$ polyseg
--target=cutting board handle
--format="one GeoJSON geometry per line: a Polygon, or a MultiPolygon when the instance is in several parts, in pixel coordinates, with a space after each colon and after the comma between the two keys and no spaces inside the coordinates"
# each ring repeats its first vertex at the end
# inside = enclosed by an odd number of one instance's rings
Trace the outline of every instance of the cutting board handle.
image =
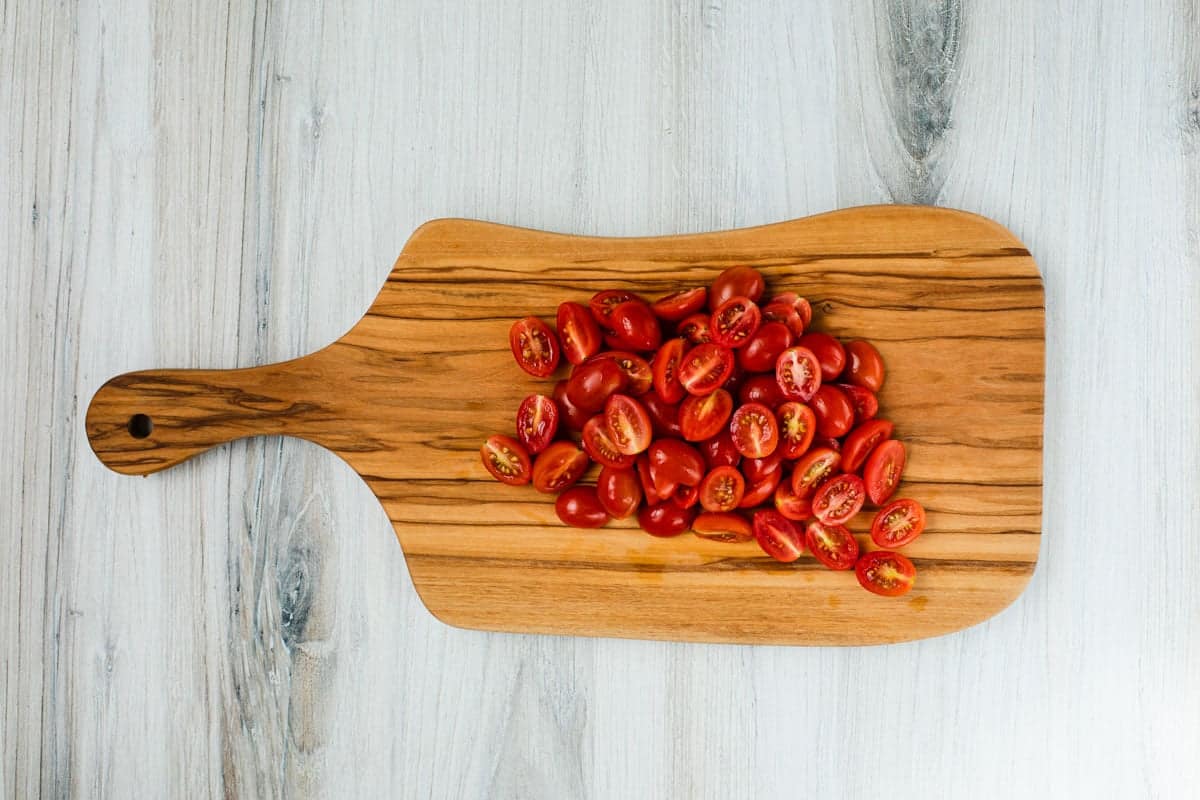
{"type": "Polygon", "coordinates": [[[306,438],[328,446],[331,432],[338,428],[324,399],[344,391],[345,370],[331,371],[322,351],[297,359],[258,367],[230,370],[148,370],[119,375],[106,382],[94,395],[86,416],[86,432],[93,451],[104,464],[122,474],[144,475],[168,468],[220,444],[251,435],[284,434],[306,438]]]}

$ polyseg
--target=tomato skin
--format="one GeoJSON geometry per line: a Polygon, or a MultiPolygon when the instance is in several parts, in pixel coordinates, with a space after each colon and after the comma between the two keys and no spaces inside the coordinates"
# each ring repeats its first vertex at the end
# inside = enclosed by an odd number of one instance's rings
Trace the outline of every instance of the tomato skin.
{"type": "Polygon", "coordinates": [[[619,469],[603,466],[599,474],[596,486],[597,496],[606,513],[615,519],[624,519],[633,515],[642,501],[643,493],[636,469],[619,469]]]}
{"type": "Polygon", "coordinates": [[[801,498],[791,490],[790,481],[781,481],[774,492],[774,503],[777,511],[787,518],[794,521],[803,521],[812,515],[811,499],[801,498]]]}
{"type": "Polygon", "coordinates": [[[845,524],[862,509],[866,499],[866,488],[861,478],[854,473],[843,473],[821,484],[812,497],[812,507],[813,515],[824,524],[831,525],[845,524]]]}
{"type": "Polygon", "coordinates": [[[489,436],[480,450],[481,461],[484,467],[496,480],[509,485],[523,485],[530,482],[532,475],[530,457],[525,447],[510,437],[499,434],[489,436]]]}
{"type": "Polygon", "coordinates": [[[609,521],[610,516],[601,502],[594,486],[576,486],[566,490],[557,497],[555,504],[556,514],[563,523],[573,527],[586,528],[600,528],[609,521]]]}
{"type": "Polygon", "coordinates": [[[765,475],[757,481],[749,482],[738,507],[744,509],[756,507],[770,500],[782,481],[784,473],[783,469],[778,469],[765,475]]]}
{"type": "Polygon", "coordinates": [[[796,459],[803,455],[812,444],[816,430],[816,418],[811,408],[799,402],[789,401],[780,405],[776,410],[779,432],[779,447],[785,459],[796,459]]]}
{"type": "Polygon", "coordinates": [[[875,594],[892,597],[906,594],[912,587],[915,581],[915,568],[911,561],[901,554],[885,550],[876,550],[861,555],[855,566],[856,577],[862,587],[875,594]]]}
{"type": "Polygon", "coordinates": [[[621,350],[601,351],[585,363],[592,363],[602,361],[610,361],[618,366],[625,375],[628,383],[625,388],[621,390],[633,396],[641,396],[652,389],[652,371],[648,362],[637,354],[621,350]]]}
{"type": "Polygon", "coordinates": [[[651,421],[653,432],[656,437],[663,437],[678,438],[682,437],[682,432],[679,422],[679,404],[665,402],[656,391],[652,390],[639,398],[651,421]]]}
{"type": "MultiPolygon", "coordinates": [[[[779,303],[792,308],[800,320],[802,328],[807,328],[811,322],[813,312],[810,302],[806,299],[792,292],[778,294],[770,299],[772,304],[779,303]]],[[[799,332],[795,333],[797,337],[803,334],[803,329],[799,332]]]]}
{"type": "Polygon", "coordinates": [[[637,457],[635,464],[635,468],[647,505],[656,505],[666,500],[667,498],[658,494],[649,468],[649,460],[647,454],[643,454],[637,457]]]}
{"type": "Polygon", "coordinates": [[[662,343],[662,333],[659,321],[648,305],[638,299],[615,305],[608,318],[609,324],[614,334],[615,340],[620,346],[616,348],[623,350],[648,351],[656,349],[662,343]]]}
{"type": "Polygon", "coordinates": [[[563,302],[558,307],[556,317],[556,328],[561,344],[563,354],[571,364],[578,365],[599,351],[602,343],[601,330],[587,307],[575,302],[563,302]]]}
{"type": "Polygon", "coordinates": [[[685,441],[698,442],[717,436],[725,427],[733,410],[733,401],[731,396],[725,389],[718,389],[712,393],[702,396],[689,395],[680,405],[679,414],[680,427],[685,441]]]}
{"type": "Polygon", "coordinates": [[[749,521],[740,514],[732,512],[709,512],[705,511],[698,514],[692,524],[692,530],[695,535],[713,541],[730,543],[747,542],[754,539],[753,529],[749,521]]]}
{"type": "Polygon", "coordinates": [[[781,353],[776,363],[776,380],[786,399],[808,402],[813,396],[821,385],[821,374],[819,362],[814,354],[806,348],[794,345],[781,353]]]}
{"type": "Polygon", "coordinates": [[[681,508],[673,503],[665,502],[657,505],[643,507],[638,513],[638,521],[641,528],[651,535],[661,537],[672,537],[681,534],[689,529],[696,516],[695,508],[681,508]]]}
{"type": "Polygon", "coordinates": [[[777,322],[764,322],[736,353],[738,365],[743,369],[750,372],[765,372],[773,370],[779,355],[792,344],[792,334],[785,324],[777,322]]]}
{"type": "Polygon", "coordinates": [[[548,377],[557,368],[560,357],[560,347],[557,337],[548,325],[537,317],[529,316],[517,321],[510,327],[509,338],[510,348],[518,365],[526,372],[537,377],[548,377]]]}
{"type": "Polygon", "coordinates": [[[678,403],[688,394],[678,379],[679,368],[685,353],[686,344],[682,338],[672,338],[662,345],[651,361],[654,389],[663,400],[669,403],[678,403]]]}
{"type": "Polygon", "coordinates": [[[628,387],[629,379],[614,361],[598,359],[589,361],[575,368],[567,382],[565,396],[572,405],[589,413],[598,411],[612,394],[623,391],[628,387]]]}
{"type": "Polygon", "coordinates": [[[698,287],[678,291],[667,295],[655,301],[651,306],[652,311],[661,319],[669,321],[678,322],[691,315],[701,311],[706,306],[708,291],[706,287],[698,287]]]}
{"type": "Polygon", "coordinates": [[[620,394],[613,394],[606,402],[604,416],[610,437],[620,452],[626,455],[637,455],[648,448],[652,439],[652,424],[646,409],[634,398],[620,394]]]}
{"type": "Polygon", "coordinates": [[[688,393],[695,395],[706,395],[716,391],[731,375],[734,364],[734,356],[730,349],[711,343],[697,345],[686,353],[680,366],[678,379],[688,393]]]}
{"type": "Polygon", "coordinates": [[[840,465],[841,457],[840,452],[828,447],[813,447],[796,463],[792,475],[792,490],[801,497],[807,497],[812,495],[816,488],[833,475],[840,465]]]}
{"type": "Polygon", "coordinates": [[[669,499],[673,503],[681,508],[691,508],[695,506],[699,499],[699,487],[695,486],[685,486],[681,484],[675,490],[669,499]]]}
{"type": "Polygon", "coordinates": [[[610,320],[613,309],[619,304],[634,301],[645,303],[639,296],[632,292],[621,290],[605,290],[595,294],[589,301],[589,309],[594,319],[602,329],[612,330],[610,320]]]}
{"type": "Polygon", "coordinates": [[[906,461],[906,453],[903,444],[897,440],[888,439],[875,447],[867,458],[863,471],[868,496],[875,505],[882,505],[896,492],[906,461]]]}
{"type": "Polygon", "coordinates": [[[597,415],[592,417],[585,423],[582,433],[582,446],[587,455],[593,460],[602,465],[620,469],[627,468],[633,464],[635,459],[634,455],[622,453],[617,444],[613,439],[605,415],[597,415]]]}
{"type": "Polygon", "coordinates": [[[881,419],[875,419],[864,422],[848,434],[843,444],[842,455],[842,469],[847,472],[856,472],[865,462],[871,451],[880,443],[890,437],[893,431],[893,424],[889,421],[881,419]]]}
{"type": "Polygon", "coordinates": [[[556,493],[568,488],[577,482],[586,470],[590,462],[587,454],[572,442],[559,441],[551,444],[537,457],[533,464],[532,475],[532,482],[536,490],[543,493],[556,493]]]}
{"type": "Polygon", "coordinates": [[[777,408],[787,400],[773,375],[752,375],[739,387],[738,398],[741,403],[757,402],[772,408],[777,408]]]}
{"type": "Polygon", "coordinates": [[[715,436],[700,443],[699,447],[710,470],[720,466],[726,466],[737,467],[741,460],[741,455],[737,450],[728,428],[724,428],[721,432],[715,436]]]}
{"type": "Polygon", "coordinates": [[[693,346],[712,342],[709,315],[697,313],[687,317],[678,324],[677,329],[678,334],[693,346]]]}
{"type": "Polygon", "coordinates": [[[588,411],[580,408],[567,399],[566,390],[569,380],[563,379],[557,382],[553,391],[553,397],[560,412],[560,424],[570,431],[581,431],[584,425],[591,415],[588,411]]]}
{"type": "Polygon", "coordinates": [[[695,448],[679,440],[666,439],[653,442],[647,451],[649,466],[649,473],[657,493],[662,497],[668,497],[678,485],[695,486],[699,484],[705,473],[705,466],[703,458],[695,448]]]}
{"type": "Polygon", "coordinates": [[[864,387],[846,383],[837,383],[838,388],[845,392],[854,408],[856,420],[862,422],[874,418],[878,412],[878,400],[874,392],[864,387]]]}
{"type": "Polygon", "coordinates": [[[822,384],[809,402],[816,419],[816,431],[819,435],[837,438],[849,432],[854,422],[854,410],[850,400],[844,392],[831,384],[822,384]]]}
{"type": "Polygon", "coordinates": [[[756,302],[761,298],[765,289],[765,282],[761,272],[749,266],[734,266],[723,271],[714,281],[710,290],[708,299],[709,309],[714,311],[731,298],[741,296],[756,302]]]}
{"type": "Polygon", "coordinates": [[[772,301],[761,308],[763,323],[775,322],[786,325],[794,340],[804,334],[805,325],[796,309],[780,302],[772,301]]]}
{"type": "Polygon", "coordinates": [[[799,338],[797,345],[805,347],[814,353],[821,367],[822,381],[833,381],[841,374],[846,364],[846,352],[842,344],[834,337],[828,334],[819,332],[810,332],[799,338]]]}
{"type": "Polygon", "coordinates": [[[760,510],[753,514],[753,529],[755,537],[763,551],[778,561],[788,563],[796,561],[803,552],[804,545],[801,533],[793,522],[775,510],[760,510]]]}
{"type": "Polygon", "coordinates": [[[755,483],[772,473],[780,471],[783,464],[783,454],[776,449],[772,454],[759,458],[746,458],[742,465],[742,471],[749,483],[755,483]]]}
{"type": "Polygon", "coordinates": [[[846,345],[847,365],[845,377],[848,382],[860,386],[877,393],[882,387],[885,377],[885,369],[883,360],[877,349],[868,342],[861,340],[853,340],[846,345]]]}
{"type": "Polygon", "coordinates": [[[849,570],[854,568],[859,557],[860,547],[852,533],[843,525],[827,525],[817,520],[812,520],[805,528],[805,543],[810,552],[825,566],[833,570],[849,570]]]}
{"type": "Polygon", "coordinates": [[[734,412],[730,422],[730,429],[733,436],[735,445],[740,453],[746,458],[764,458],[774,453],[779,443],[779,428],[774,412],[766,406],[758,403],[749,403],[741,406],[734,412]]]}
{"type": "Polygon", "coordinates": [[[757,331],[761,323],[761,313],[757,305],[747,297],[735,296],[725,302],[713,311],[710,323],[712,342],[733,349],[746,345],[757,331]]]}
{"type": "Polygon", "coordinates": [[[530,454],[540,453],[553,440],[559,426],[559,411],[554,399],[541,394],[531,394],[524,399],[520,405],[516,417],[516,428],[518,439],[530,454]]]}
{"type": "Polygon", "coordinates": [[[731,466],[721,466],[712,470],[702,479],[699,489],[699,500],[702,507],[709,512],[728,512],[736,509],[744,496],[745,488],[745,479],[737,469],[731,466]]]}
{"type": "Polygon", "coordinates": [[[926,523],[925,509],[916,501],[911,499],[898,499],[887,504],[878,511],[871,525],[870,534],[872,541],[878,546],[885,549],[897,549],[914,541],[924,530],[926,523]]]}

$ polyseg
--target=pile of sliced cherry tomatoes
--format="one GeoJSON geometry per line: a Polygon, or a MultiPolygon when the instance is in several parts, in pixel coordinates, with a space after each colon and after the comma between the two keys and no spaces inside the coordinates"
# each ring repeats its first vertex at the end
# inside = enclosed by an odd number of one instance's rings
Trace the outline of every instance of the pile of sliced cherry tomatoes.
{"type": "Polygon", "coordinates": [[[564,523],[586,529],[635,515],[645,532],[666,538],[687,532],[719,542],[756,541],[767,554],[782,562],[796,561],[807,548],[819,562],[834,570],[855,569],[860,584],[876,594],[895,596],[909,591],[916,575],[911,560],[894,551],[914,540],[925,527],[925,511],[914,499],[893,499],[907,458],[903,443],[893,438],[893,423],[876,416],[886,369],[876,348],[862,339],[843,343],[827,333],[807,331],[813,315],[809,301],[790,292],[766,301],[763,275],[749,266],[726,269],[709,287],[686,288],[650,303],[630,291],[608,290],[594,295],[587,306],[569,301],[559,305],[554,328],[536,317],[521,318],[510,329],[510,347],[519,366],[532,376],[551,377],[564,357],[571,365],[569,376],[557,382],[551,394],[531,394],[521,403],[516,416],[516,437],[491,435],[480,451],[483,464],[498,481],[557,495],[556,513],[564,523]],[[869,535],[880,549],[864,553],[846,525],[868,502],[878,507],[869,535]],[[595,485],[578,483],[593,461],[601,466],[595,485]]]}

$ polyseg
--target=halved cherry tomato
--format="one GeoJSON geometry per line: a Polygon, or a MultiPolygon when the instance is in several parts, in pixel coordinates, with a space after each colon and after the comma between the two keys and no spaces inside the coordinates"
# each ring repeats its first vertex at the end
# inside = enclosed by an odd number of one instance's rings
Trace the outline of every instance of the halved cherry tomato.
{"type": "Polygon", "coordinates": [[[876,515],[871,526],[870,535],[875,544],[884,549],[897,549],[914,541],[924,530],[926,523],[926,515],[924,509],[917,501],[905,498],[896,500],[882,507],[876,515]]]}
{"type": "Polygon", "coordinates": [[[601,349],[602,338],[600,329],[587,307],[575,302],[563,302],[558,307],[556,317],[556,326],[563,353],[570,363],[578,365],[601,349]]]}
{"type": "Polygon", "coordinates": [[[906,461],[906,452],[902,443],[893,439],[889,439],[876,446],[867,459],[863,472],[867,493],[873,503],[881,505],[890,498],[898,486],[906,461]]]}
{"type": "Polygon", "coordinates": [[[624,519],[633,515],[642,501],[643,492],[637,473],[634,469],[619,469],[603,466],[599,474],[596,486],[598,498],[605,511],[611,516],[618,519],[624,519]]]}
{"type": "Polygon", "coordinates": [[[529,316],[517,321],[510,327],[509,338],[510,348],[519,366],[526,372],[537,377],[546,377],[553,373],[559,363],[560,351],[558,340],[548,325],[537,317],[529,316]]]}
{"type": "Polygon", "coordinates": [[[697,504],[699,497],[699,488],[696,486],[690,486],[678,485],[669,500],[681,508],[691,508],[697,504]]]}
{"type": "Polygon", "coordinates": [[[535,459],[532,471],[532,482],[537,491],[545,493],[557,493],[575,484],[586,470],[590,462],[587,454],[572,442],[559,441],[551,444],[535,459]]]}
{"type": "Polygon", "coordinates": [[[656,505],[666,500],[667,498],[659,495],[656,491],[649,467],[649,458],[645,453],[637,457],[635,464],[636,471],[647,505],[656,505]]]}
{"type": "Polygon", "coordinates": [[[847,472],[856,472],[865,461],[874,447],[891,436],[893,429],[893,424],[887,420],[876,419],[864,422],[848,434],[843,444],[842,455],[842,469],[847,472]]]}
{"type": "Polygon", "coordinates": [[[850,431],[854,421],[854,410],[849,398],[844,392],[832,384],[822,384],[808,403],[815,416],[817,433],[823,436],[840,437],[850,431]]]}
{"type": "Polygon", "coordinates": [[[581,528],[598,528],[609,522],[610,516],[598,497],[596,486],[587,486],[578,486],[568,489],[558,496],[555,503],[556,514],[562,522],[568,525],[581,528]]]}
{"type": "Polygon", "coordinates": [[[741,403],[757,402],[772,408],[777,408],[787,400],[773,375],[751,375],[741,386],[738,391],[738,398],[741,403]]]}
{"type": "Polygon", "coordinates": [[[780,354],[792,344],[792,335],[786,325],[778,322],[764,322],[736,353],[738,365],[747,372],[765,372],[773,370],[780,354]]]}
{"type": "Polygon", "coordinates": [[[701,396],[691,395],[684,399],[679,408],[679,420],[683,438],[688,441],[699,442],[713,437],[726,427],[733,409],[733,401],[731,395],[725,389],[718,389],[710,394],[701,396]]]}
{"type": "Polygon", "coordinates": [[[845,524],[861,509],[866,499],[866,490],[861,477],[851,473],[843,473],[823,483],[816,491],[812,499],[812,509],[814,517],[826,524],[845,524]]]}
{"type": "Polygon", "coordinates": [[[651,307],[654,313],[661,319],[677,322],[699,311],[705,307],[707,300],[707,288],[703,287],[694,288],[681,290],[667,295],[655,301],[651,307]]]}
{"type": "Polygon", "coordinates": [[[821,367],[822,381],[832,381],[840,375],[846,364],[846,353],[842,344],[834,337],[828,334],[819,332],[810,332],[799,338],[796,345],[805,347],[814,353],[821,367]]]}
{"type": "Polygon", "coordinates": [[[647,449],[652,439],[652,424],[646,409],[634,398],[620,394],[610,396],[605,406],[604,416],[611,439],[621,453],[628,455],[635,455],[647,449]]]}
{"type": "Polygon", "coordinates": [[[614,360],[606,359],[592,359],[574,368],[566,386],[565,395],[572,405],[589,412],[598,411],[612,394],[623,391],[629,386],[629,379],[614,360]]]}
{"type": "Polygon", "coordinates": [[[778,302],[773,301],[761,307],[762,318],[764,323],[775,322],[786,326],[794,339],[802,335],[805,327],[803,320],[794,307],[778,302]]]}
{"type": "Polygon", "coordinates": [[[855,340],[848,343],[845,348],[848,361],[845,378],[850,383],[865,387],[873,392],[878,392],[884,383],[885,373],[884,363],[877,349],[868,342],[861,340],[855,340]]]}
{"type": "Polygon", "coordinates": [[[679,535],[689,529],[696,516],[695,508],[681,508],[673,503],[665,502],[657,505],[643,507],[638,514],[639,525],[643,530],[652,535],[662,537],[671,537],[679,535]]]}
{"type": "Polygon", "coordinates": [[[672,338],[663,344],[656,353],[651,362],[653,385],[655,390],[664,401],[671,403],[678,403],[688,394],[678,379],[679,368],[685,353],[686,344],[682,338],[672,338]]]}
{"type": "Polygon", "coordinates": [[[714,281],[708,296],[709,308],[714,311],[731,298],[741,296],[756,302],[762,297],[765,287],[765,282],[761,272],[749,266],[735,266],[724,270],[714,281]]]}
{"type": "Polygon", "coordinates": [[[742,465],[742,471],[749,483],[756,483],[764,477],[772,473],[780,471],[783,465],[783,455],[777,448],[773,453],[760,458],[746,458],[742,465]]]}
{"type": "Polygon", "coordinates": [[[656,391],[653,390],[639,397],[650,418],[655,436],[679,438],[683,435],[679,422],[679,407],[677,403],[666,403],[656,391]]]}
{"type": "Polygon", "coordinates": [[[730,349],[711,343],[697,345],[686,353],[679,368],[679,381],[688,393],[695,395],[710,394],[722,386],[733,370],[734,358],[730,349]]]}
{"type": "Polygon", "coordinates": [[[703,458],[695,448],[679,440],[667,439],[653,442],[648,451],[649,473],[657,493],[662,497],[668,497],[678,485],[695,486],[699,484],[705,473],[705,464],[703,458]]]}
{"type": "Polygon", "coordinates": [[[840,439],[834,437],[822,436],[819,435],[814,437],[812,449],[821,447],[833,450],[840,453],[842,449],[842,444],[840,439]]]}
{"type": "Polygon", "coordinates": [[[812,515],[812,508],[810,499],[800,497],[792,491],[789,481],[781,481],[774,492],[774,503],[777,511],[789,519],[796,521],[803,521],[812,515]]]}
{"type": "Polygon", "coordinates": [[[795,524],[775,510],[761,510],[754,513],[753,520],[753,530],[760,547],[772,558],[788,564],[798,559],[802,553],[804,546],[802,534],[795,524]]]}
{"type": "Polygon", "coordinates": [[[504,435],[496,434],[488,437],[480,451],[482,464],[496,480],[511,485],[521,485],[529,483],[532,475],[530,457],[524,446],[510,437],[504,435]]]}
{"type": "Polygon", "coordinates": [[[846,393],[854,407],[856,420],[862,422],[874,418],[878,412],[878,401],[875,393],[868,389],[857,385],[845,383],[835,384],[846,393]]]}
{"type": "Polygon", "coordinates": [[[604,290],[594,295],[589,302],[589,309],[595,320],[601,327],[611,330],[610,317],[613,310],[619,304],[632,301],[646,302],[633,292],[621,290],[604,290]]]}
{"type": "Polygon", "coordinates": [[[812,398],[821,384],[821,375],[820,366],[815,355],[807,348],[796,346],[787,349],[780,354],[776,364],[776,379],[785,398],[807,402],[812,398]]]}
{"type": "Polygon", "coordinates": [[[652,389],[652,371],[648,362],[637,354],[619,350],[612,350],[599,353],[591,358],[588,363],[607,360],[616,364],[624,373],[628,380],[627,388],[622,390],[633,396],[640,396],[652,389]]]}
{"type": "Polygon", "coordinates": [[[793,292],[787,292],[773,296],[770,301],[771,304],[782,304],[791,307],[796,313],[800,320],[802,330],[793,334],[798,337],[803,334],[803,329],[807,328],[811,322],[813,312],[809,301],[793,292]]]}
{"type": "Polygon", "coordinates": [[[629,468],[634,462],[635,456],[621,452],[613,438],[604,414],[591,417],[585,424],[582,433],[582,445],[588,456],[593,460],[602,465],[617,468],[629,468]]]}
{"type": "Polygon", "coordinates": [[[700,504],[708,511],[731,511],[737,508],[743,497],[745,490],[745,479],[737,469],[731,466],[721,466],[710,471],[703,479],[700,485],[700,504]]]}
{"type": "Polygon", "coordinates": [[[585,423],[591,416],[590,412],[577,406],[568,399],[566,391],[568,384],[568,379],[558,380],[554,388],[553,397],[561,413],[561,423],[570,431],[581,431],[585,423]]]}
{"type": "Polygon", "coordinates": [[[813,447],[796,463],[792,475],[792,487],[794,492],[801,497],[808,497],[826,480],[832,476],[840,464],[841,456],[839,452],[829,447],[813,447]]]}
{"type": "Polygon", "coordinates": [[[835,570],[848,570],[854,568],[860,552],[858,541],[844,525],[827,525],[815,519],[808,523],[805,532],[805,543],[816,559],[829,568],[835,570]]]}
{"type": "Polygon", "coordinates": [[[542,394],[531,394],[524,399],[518,409],[516,420],[516,429],[519,440],[530,454],[540,453],[554,439],[559,423],[559,413],[555,400],[542,394]]]}
{"type": "Polygon", "coordinates": [[[749,481],[741,501],[738,505],[739,508],[753,508],[766,502],[771,498],[782,481],[784,474],[784,470],[778,469],[766,474],[756,481],[749,481]]]}
{"type": "Polygon", "coordinates": [[[615,305],[608,317],[608,322],[618,344],[617,349],[643,351],[655,350],[662,342],[662,334],[659,321],[648,305],[639,300],[634,300],[615,305]]]}
{"type": "Polygon", "coordinates": [[[780,405],[776,410],[779,430],[780,448],[785,459],[796,459],[803,455],[811,445],[816,431],[816,420],[812,409],[800,402],[789,401],[780,405]]]}
{"type": "Polygon", "coordinates": [[[710,315],[697,313],[690,316],[681,321],[677,327],[678,334],[692,345],[697,345],[711,342],[710,315]]]}
{"type": "Polygon", "coordinates": [[[730,422],[730,429],[733,436],[735,445],[740,453],[747,458],[763,458],[775,452],[779,442],[779,428],[774,412],[766,406],[758,403],[749,403],[741,406],[734,412],[730,422]]]}
{"type": "Polygon", "coordinates": [[[708,540],[729,543],[748,542],[754,538],[753,528],[748,520],[740,514],[732,512],[700,512],[692,523],[692,530],[694,534],[708,540]]]}
{"type": "Polygon", "coordinates": [[[713,311],[710,323],[710,330],[713,343],[732,348],[737,348],[747,343],[757,331],[761,323],[761,313],[757,305],[747,297],[735,296],[725,302],[713,311]]]}
{"type": "Polygon", "coordinates": [[[871,592],[883,596],[899,596],[909,592],[915,581],[915,568],[911,561],[901,554],[885,550],[877,550],[863,554],[855,565],[856,576],[861,586],[871,592]]]}
{"type": "Polygon", "coordinates": [[[741,459],[741,455],[737,450],[730,432],[726,426],[719,434],[702,442],[699,446],[709,468],[713,469],[720,466],[726,466],[737,467],[741,459]]]}

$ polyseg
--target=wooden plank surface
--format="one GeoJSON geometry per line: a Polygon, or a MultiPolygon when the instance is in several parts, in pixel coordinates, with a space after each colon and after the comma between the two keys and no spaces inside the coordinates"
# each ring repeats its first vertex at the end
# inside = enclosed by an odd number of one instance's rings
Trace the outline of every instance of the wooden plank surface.
{"type": "Polygon", "coordinates": [[[1200,470],[1200,160],[1200,15],[1191,0],[1130,3],[1013,1],[1002,11],[952,0],[735,4],[585,3],[196,3],[186,9],[142,0],[71,4],[0,3],[0,352],[9,377],[0,389],[0,788],[4,796],[714,797],[1047,796],[1189,797],[1200,782],[1200,498],[1192,479],[1200,470]],[[442,626],[421,607],[386,519],[353,471],[315,446],[283,438],[234,444],[147,480],[113,475],[94,462],[82,430],[87,399],[108,375],[167,364],[227,370],[300,356],[338,338],[370,302],[409,233],[424,220],[453,215],[584,234],[649,235],[736,228],[874,202],[922,202],[968,209],[1002,221],[1035,253],[1047,287],[1047,368],[1044,545],[1031,586],[1009,611],[961,634],[899,646],[839,649],[714,646],[474,633],[442,626]]]}

